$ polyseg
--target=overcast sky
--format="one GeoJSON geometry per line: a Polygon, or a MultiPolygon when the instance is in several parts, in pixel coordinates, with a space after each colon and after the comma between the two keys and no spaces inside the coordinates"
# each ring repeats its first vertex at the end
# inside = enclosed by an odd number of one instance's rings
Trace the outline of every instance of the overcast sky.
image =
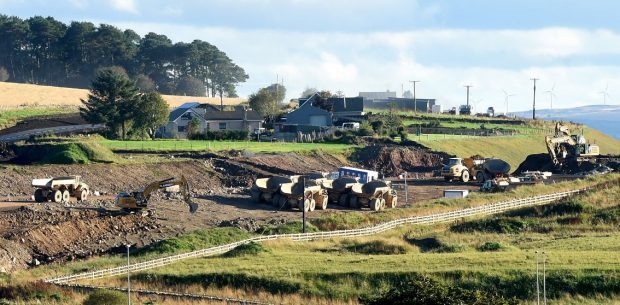
{"type": "Polygon", "coordinates": [[[396,91],[400,95],[402,86],[411,90],[410,80],[419,80],[417,95],[421,98],[436,98],[444,106],[455,106],[465,102],[465,84],[473,85],[470,99],[480,111],[491,105],[504,112],[505,91],[516,96],[509,97],[510,111],[532,109],[532,77],[539,78],[537,99],[539,107],[548,109],[550,102],[548,91],[554,87],[554,108],[604,103],[601,91],[608,87],[607,103],[616,104],[620,93],[620,20],[617,16],[620,2],[609,0],[586,1],[560,0],[485,1],[479,0],[460,1],[384,0],[180,0],[174,1],[152,0],[0,0],[0,13],[27,18],[34,15],[52,16],[66,22],[74,20],[113,24],[122,28],[130,28],[142,35],[151,32],[165,34],[175,41],[205,40],[223,50],[250,75],[250,79],[238,89],[241,95],[247,95],[275,81],[277,75],[283,79],[290,99],[296,97],[307,87],[345,92],[349,96],[356,96],[359,91],[396,91]]]}

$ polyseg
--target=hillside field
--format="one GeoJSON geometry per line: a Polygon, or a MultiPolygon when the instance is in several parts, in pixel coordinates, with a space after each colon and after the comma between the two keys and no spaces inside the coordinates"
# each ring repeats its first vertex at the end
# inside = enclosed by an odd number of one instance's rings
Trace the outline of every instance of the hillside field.
{"type": "MultiPolygon", "coordinates": [[[[32,106],[43,106],[66,105],[77,106],[81,105],[80,99],[85,99],[88,94],[88,89],[83,89],[69,88],[6,82],[0,82],[0,108],[12,108],[25,105],[32,106]]],[[[220,101],[219,97],[214,98],[210,97],[177,96],[171,95],[162,95],[171,108],[176,107],[186,102],[198,102],[219,105],[220,101]]],[[[245,101],[245,99],[239,98],[224,98],[224,105],[236,105],[245,101]]]]}

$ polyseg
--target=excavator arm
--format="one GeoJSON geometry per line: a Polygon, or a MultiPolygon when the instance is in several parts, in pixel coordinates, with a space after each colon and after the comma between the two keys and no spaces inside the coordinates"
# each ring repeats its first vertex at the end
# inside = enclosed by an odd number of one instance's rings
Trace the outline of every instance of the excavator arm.
{"type": "Polygon", "coordinates": [[[195,213],[198,209],[198,205],[191,200],[190,188],[188,182],[183,175],[180,179],[172,178],[167,179],[150,183],[141,191],[134,192],[130,195],[132,196],[134,201],[134,205],[137,207],[146,207],[152,193],[157,190],[162,189],[173,186],[178,185],[183,199],[188,206],[191,213],[195,213]]]}

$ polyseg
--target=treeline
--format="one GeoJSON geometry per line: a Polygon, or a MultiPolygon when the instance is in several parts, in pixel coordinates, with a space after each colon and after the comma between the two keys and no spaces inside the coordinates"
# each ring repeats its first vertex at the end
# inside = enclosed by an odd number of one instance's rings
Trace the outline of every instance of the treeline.
{"type": "Polygon", "coordinates": [[[0,15],[0,71],[4,70],[4,81],[84,88],[89,86],[98,69],[105,67],[112,67],[127,74],[143,91],[158,91],[164,94],[225,96],[236,97],[236,84],[247,81],[248,75],[223,52],[208,42],[196,40],[190,43],[179,42],[174,44],[167,36],[150,32],[142,37],[130,29],[122,30],[111,25],[103,24],[97,26],[89,22],[72,22],[68,25],[49,17],[36,16],[24,20],[14,16],[0,15]]]}

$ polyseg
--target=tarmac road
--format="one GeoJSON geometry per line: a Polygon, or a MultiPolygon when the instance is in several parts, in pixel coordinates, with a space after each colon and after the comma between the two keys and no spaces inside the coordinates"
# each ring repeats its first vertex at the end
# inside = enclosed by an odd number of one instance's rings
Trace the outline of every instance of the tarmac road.
{"type": "Polygon", "coordinates": [[[4,135],[0,135],[0,141],[8,142],[12,142],[29,139],[32,136],[52,134],[58,135],[76,132],[82,132],[93,131],[98,130],[104,128],[104,124],[84,124],[82,125],[71,125],[55,127],[35,129],[18,132],[4,135]]]}

